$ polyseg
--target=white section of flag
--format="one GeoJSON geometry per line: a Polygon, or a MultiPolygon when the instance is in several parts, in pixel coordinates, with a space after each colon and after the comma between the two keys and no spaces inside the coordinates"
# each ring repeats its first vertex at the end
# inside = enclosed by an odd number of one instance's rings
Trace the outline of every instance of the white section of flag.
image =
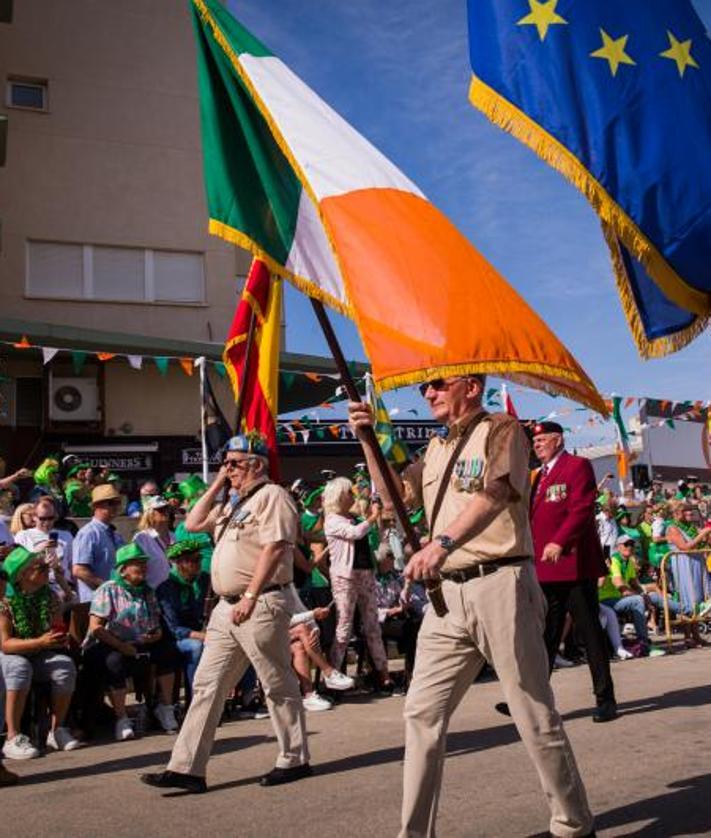
{"type": "Polygon", "coordinates": [[[421,191],[383,154],[328,105],[280,60],[274,56],[260,57],[243,54],[240,59],[258,94],[276,124],[319,201],[327,197],[370,188],[391,188],[413,193],[423,197],[421,191]]]}

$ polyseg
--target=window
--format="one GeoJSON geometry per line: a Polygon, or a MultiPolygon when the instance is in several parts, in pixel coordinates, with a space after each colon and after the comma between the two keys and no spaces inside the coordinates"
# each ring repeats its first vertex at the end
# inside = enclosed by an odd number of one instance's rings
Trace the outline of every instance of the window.
{"type": "Polygon", "coordinates": [[[0,115],[0,167],[4,166],[6,161],[8,120],[5,115],[0,115]]]}
{"type": "Polygon", "coordinates": [[[27,294],[31,297],[129,302],[204,303],[205,287],[203,254],[186,252],[30,241],[28,245],[27,270],[27,294]]]}
{"type": "Polygon", "coordinates": [[[13,5],[13,0],[0,0],[0,23],[9,23],[12,21],[13,5]]]}
{"type": "Polygon", "coordinates": [[[44,111],[48,110],[48,87],[46,81],[15,78],[9,78],[7,84],[7,96],[6,103],[8,107],[44,111]]]}

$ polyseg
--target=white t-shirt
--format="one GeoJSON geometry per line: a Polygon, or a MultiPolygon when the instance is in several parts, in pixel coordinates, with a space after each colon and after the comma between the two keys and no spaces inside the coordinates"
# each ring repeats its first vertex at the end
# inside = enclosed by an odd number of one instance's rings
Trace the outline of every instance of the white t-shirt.
{"type": "MultiPolygon", "coordinates": [[[[66,578],[71,580],[72,548],[73,538],[70,532],[62,530],[53,530],[57,537],[57,543],[56,552],[59,559],[66,578]]],[[[18,532],[15,537],[15,543],[20,545],[33,552],[42,544],[50,539],[49,533],[35,527],[18,532]]]]}

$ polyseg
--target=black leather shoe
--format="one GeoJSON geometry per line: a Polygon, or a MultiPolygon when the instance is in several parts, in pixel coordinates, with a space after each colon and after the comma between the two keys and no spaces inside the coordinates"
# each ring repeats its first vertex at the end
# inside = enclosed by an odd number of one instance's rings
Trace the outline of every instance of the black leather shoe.
{"type": "Polygon", "coordinates": [[[188,775],[166,770],[166,771],[154,773],[147,773],[140,775],[141,782],[151,786],[168,789],[173,788],[181,789],[194,794],[201,794],[207,791],[206,780],[202,777],[188,775]]]}
{"type": "Polygon", "coordinates": [[[260,779],[260,785],[264,787],[279,785],[295,781],[312,775],[313,771],[309,763],[289,768],[280,768],[276,767],[260,779]]]}
{"type": "Polygon", "coordinates": [[[494,705],[496,711],[503,715],[510,717],[511,715],[509,705],[505,702],[499,702],[494,705]]]}
{"type": "Polygon", "coordinates": [[[592,721],[596,723],[603,723],[612,721],[618,718],[617,705],[615,701],[605,701],[593,711],[592,721]]]}

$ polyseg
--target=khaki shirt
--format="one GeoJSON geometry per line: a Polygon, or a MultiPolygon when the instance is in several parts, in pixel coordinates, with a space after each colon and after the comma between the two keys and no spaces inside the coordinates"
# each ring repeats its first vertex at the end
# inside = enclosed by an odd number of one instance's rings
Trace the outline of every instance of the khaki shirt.
{"type": "Polygon", "coordinates": [[[211,564],[212,589],[220,596],[233,596],[243,593],[251,582],[258,559],[264,546],[277,542],[287,542],[292,548],[284,551],[284,555],[272,577],[266,584],[288,584],[293,578],[293,546],[296,542],[298,530],[298,513],[294,502],[286,490],[276,484],[265,482],[262,487],[240,504],[233,515],[233,507],[227,503],[218,514],[214,535],[219,537],[225,522],[229,521],[226,530],[215,547],[211,564]]]}
{"type": "MultiPolygon", "coordinates": [[[[478,562],[492,561],[515,556],[533,556],[533,547],[529,521],[529,458],[530,446],[525,433],[516,420],[507,421],[498,416],[495,425],[487,419],[480,422],[466,443],[455,464],[431,537],[446,532],[449,525],[459,516],[475,495],[497,480],[505,477],[509,486],[509,501],[499,515],[482,531],[449,555],[442,569],[448,571],[467,568],[478,562]],[[486,443],[490,433],[489,458],[486,457],[486,443]]],[[[422,492],[427,519],[431,520],[432,511],[443,473],[464,428],[455,425],[446,438],[432,437],[426,452],[422,472],[422,492]]]]}

